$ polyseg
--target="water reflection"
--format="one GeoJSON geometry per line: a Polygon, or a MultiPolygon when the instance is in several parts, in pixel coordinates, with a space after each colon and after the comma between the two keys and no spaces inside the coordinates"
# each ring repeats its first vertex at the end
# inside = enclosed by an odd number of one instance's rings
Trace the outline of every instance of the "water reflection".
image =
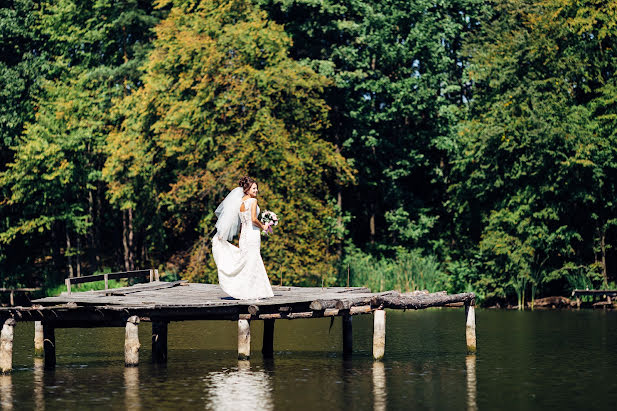
{"type": "Polygon", "coordinates": [[[212,372],[206,377],[207,405],[206,409],[221,410],[255,409],[268,410],[272,410],[274,406],[272,395],[272,387],[271,378],[269,374],[262,370],[251,370],[250,361],[239,360],[237,369],[222,371],[212,372]]]}
{"type": "Polygon", "coordinates": [[[470,411],[477,411],[477,391],[476,368],[476,355],[466,355],[467,391],[467,409],[470,411]]]}
{"type": "Polygon", "coordinates": [[[0,375],[0,396],[1,400],[2,410],[13,410],[13,394],[12,377],[9,373],[8,375],[0,375]]]}
{"type": "Polygon", "coordinates": [[[386,389],[386,380],[385,367],[383,363],[384,362],[376,361],[373,364],[372,376],[373,384],[373,391],[374,405],[373,409],[376,411],[382,411],[386,410],[386,402],[387,398],[386,389]]]}
{"type": "Polygon", "coordinates": [[[35,408],[37,410],[44,410],[45,406],[44,395],[44,362],[43,358],[34,358],[34,366],[33,375],[34,385],[33,385],[35,408]]]}
{"type": "Polygon", "coordinates": [[[138,410],[141,408],[139,380],[139,367],[125,367],[124,370],[125,399],[125,408],[128,410],[138,410]]]}

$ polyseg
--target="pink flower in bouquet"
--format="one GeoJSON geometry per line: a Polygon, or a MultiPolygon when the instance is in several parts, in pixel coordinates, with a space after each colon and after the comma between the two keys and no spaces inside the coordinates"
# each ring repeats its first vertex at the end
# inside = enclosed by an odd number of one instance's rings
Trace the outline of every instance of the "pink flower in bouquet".
{"type": "Polygon", "coordinates": [[[272,234],[273,232],[272,227],[278,225],[279,220],[277,216],[274,212],[268,210],[264,210],[261,214],[261,218],[260,221],[267,227],[264,231],[265,234],[272,234]]]}

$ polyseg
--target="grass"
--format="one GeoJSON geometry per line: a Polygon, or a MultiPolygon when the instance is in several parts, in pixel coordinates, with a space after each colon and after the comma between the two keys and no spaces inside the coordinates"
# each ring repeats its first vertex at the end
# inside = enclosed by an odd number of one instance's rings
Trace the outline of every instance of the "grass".
{"type": "Polygon", "coordinates": [[[419,250],[401,250],[397,253],[396,258],[379,258],[366,254],[359,250],[354,249],[346,257],[344,263],[344,270],[349,266],[350,276],[350,285],[369,287],[374,293],[389,290],[397,290],[404,292],[419,290],[426,290],[433,292],[444,290],[446,276],[435,256],[423,256],[419,250]]]}
{"type": "MultiPolygon", "coordinates": [[[[78,284],[71,285],[71,292],[82,292],[96,290],[103,290],[105,287],[104,281],[102,280],[88,283],[78,284]]],[[[55,287],[46,289],[45,292],[46,296],[57,296],[61,293],[67,291],[66,286],[62,284],[55,287]]],[[[121,280],[108,280],[108,289],[124,287],[129,285],[125,278],[121,280]]]]}

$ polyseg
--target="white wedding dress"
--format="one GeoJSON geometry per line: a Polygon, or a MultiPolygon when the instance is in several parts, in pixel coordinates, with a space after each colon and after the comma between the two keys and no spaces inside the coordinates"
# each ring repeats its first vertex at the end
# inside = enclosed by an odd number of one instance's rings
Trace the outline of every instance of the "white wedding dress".
{"type": "MultiPolygon", "coordinates": [[[[237,299],[253,299],[273,297],[272,289],[260,253],[261,234],[259,228],[253,225],[251,215],[251,203],[257,199],[250,198],[243,202],[245,211],[241,212],[238,208],[241,225],[241,231],[238,248],[217,233],[212,240],[212,253],[218,269],[219,284],[224,292],[237,299]]],[[[257,205],[257,215],[260,209],[257,205]]]]}

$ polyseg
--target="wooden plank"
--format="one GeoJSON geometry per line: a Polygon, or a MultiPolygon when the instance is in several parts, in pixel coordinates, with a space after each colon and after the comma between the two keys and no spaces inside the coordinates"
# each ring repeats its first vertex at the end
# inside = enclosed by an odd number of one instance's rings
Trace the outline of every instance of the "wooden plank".
{"type": "Polygon", "coordinates": [[[574,297],[585,296],[609,296],[613,297],[617,296],[617,290],[581,290],[577,289],[572,292],[572,296],[574,297]]]}

